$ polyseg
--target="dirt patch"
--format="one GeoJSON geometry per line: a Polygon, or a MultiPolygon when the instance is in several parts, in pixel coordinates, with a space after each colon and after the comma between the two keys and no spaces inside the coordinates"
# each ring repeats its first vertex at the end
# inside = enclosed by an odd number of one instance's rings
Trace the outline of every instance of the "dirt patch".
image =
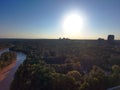
{"type": "Polygon", "coordinates": [[[1,70],[0,71],[0,83],[3,79],[4,81],[4,79],[11,69],[15,66],[16,62],[16,60],[12,60],[14,61],[12,63],[1,70]]]}

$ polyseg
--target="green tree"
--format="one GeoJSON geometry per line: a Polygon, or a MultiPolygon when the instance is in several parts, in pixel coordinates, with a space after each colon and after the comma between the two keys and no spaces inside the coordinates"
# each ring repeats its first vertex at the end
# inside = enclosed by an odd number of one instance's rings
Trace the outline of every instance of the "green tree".
{"type": "Polygon", "coordinates": [[[112,68],[112,72],[109,78],[109,84],[111,87],[114,86],[120,85],[120,66],[116,65],[113,65],[112,68]]]}
{"type": "Polygon", "coordinates": [[[73,77],[76,81],[77,81],[81,80],[81,76],[82,76],[78,71],[74,70],[73,71],[69,71],[67,74],[67,76],[73,77]]]}
{"type": "Polygon", "coordinates": [[[53,90],[78,90],[79,87],[77,86],[76,81],[75,79],[64,74],[56,74],[52,77],[54,77],[53,82],[53,90]]]}

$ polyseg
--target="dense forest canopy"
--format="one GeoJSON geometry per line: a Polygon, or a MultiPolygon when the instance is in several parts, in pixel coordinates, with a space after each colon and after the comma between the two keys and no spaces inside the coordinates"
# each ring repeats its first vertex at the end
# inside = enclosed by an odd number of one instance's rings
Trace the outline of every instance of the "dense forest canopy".
{"type": "Polygon", "coordinates": [[[15,75],[15,77],[11,85],[11,90],[105,90],[108,88],[115,86],[120,85],[120,45],[119,41],[114,42],[113,44],[106,41],[100,42],[96,40],[41,40],[37,39],[39,40],[15,40],[11,41],[10,45],[14,45],[14,47],[11,47],[10,50],[19,51],[26,53],[27,57],[23,64],[21,64],[15,75]]]}
{"type": "Polygon", "coordinates": [[[1,54],[0,57],[0,70],[2,70],[2,69],[10,64],[15,60],[16,60],[16,53],[14,52],[5,52],[1,54]]]}

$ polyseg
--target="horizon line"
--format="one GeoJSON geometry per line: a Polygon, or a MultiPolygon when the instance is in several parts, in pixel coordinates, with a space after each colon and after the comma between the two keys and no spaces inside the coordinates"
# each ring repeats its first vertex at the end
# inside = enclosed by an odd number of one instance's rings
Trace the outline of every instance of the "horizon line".
{"type": "MultiPolygon", "coordinates": [[[[60,38],[11,38],[7,37],[9,38],[0,38],[1,39],[34,39],[32,40],[36,39],[40,39],[51,40],[49,39],[54,40],[63,40],[63,38],[59,39],[60,38]]],[[[73,38],[75,39],[71,38],[73,39],[69,38],[65,38],[67,41],[67,39],[70,40],[98,40],[100,38],[94,39],[87,39],[89,38],[85,39],[73,38]]],[[[107,39],[102,38],[106,41],[107,39]]],[[[120,39],[114,39],[116,40],[120,40],[120,39]]]]}

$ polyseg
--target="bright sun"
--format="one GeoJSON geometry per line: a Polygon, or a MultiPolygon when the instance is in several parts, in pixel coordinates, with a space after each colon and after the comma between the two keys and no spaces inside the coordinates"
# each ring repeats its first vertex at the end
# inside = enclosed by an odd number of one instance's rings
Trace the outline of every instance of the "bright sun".
{"type": "Polygon", "coordinates": [[[64,32],[67,34],[69,34],[73,35],[74,33],[74,35],[80,32],[83,27],[84,24],[83,17],[77,14],[72,14],[68,15],[68,16],[64,18],[63,25],[64,32]]]}

